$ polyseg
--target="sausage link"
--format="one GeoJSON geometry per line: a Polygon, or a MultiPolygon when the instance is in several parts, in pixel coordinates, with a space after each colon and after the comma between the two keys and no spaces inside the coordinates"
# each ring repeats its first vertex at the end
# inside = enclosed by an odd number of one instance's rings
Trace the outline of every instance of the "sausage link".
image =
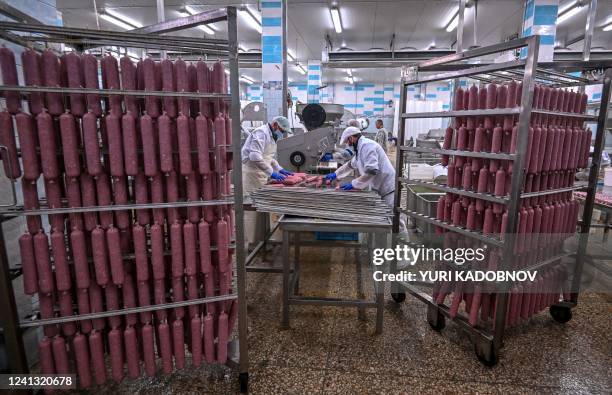
{"type": "Polygon", "coordinates": [[[190,135],[189,120],[187,116],[181,114],[178,117],[176,122],[178,139],[178,145],[180,169],[180,174],[185,176],[191,174],[192,170],[192,160],[190,135]]]}
{"type": "Polygon", "coordinates": [[[210,246],[211,246],[210,233],[210,226],[206,221],[202,220],[198,226],[198,230],[200,253],[200,269],[202,273],[207,274],[212,274],[212,262],[210,246]]]}
{"type": "MultiPolygon", "coordinates": [[[[198,179],[198,175],[193,171],[186,179],[187,193],[187,200],[195,202],[200,200],[199,186],[198,179]]],[[[195,206],[187,208],[188,215],[188,219],[191,223],[196,224],[200,221],[200,207],[195,206]]]]}
{"type": "MultiPolygon", "coordinates": [[[[128,193],[127,177],[123,176],[121,177],[117,177],[113,179],[113,183],[114,203],[117,205],[127,205],[129,200],[128,193]]],[[[129,228],[131,224],[130,213],[128,210],[119,210],[114,212],[115,214],[116,225],[119,229],[124,230],[129,228]]]]}
{"type": "Polygon", "coordinates": [[[87,289],[90,285],[90,281],[89,264],[87,258],[87,251],[84,233],[80,229],[75,229],[70,233],[71,249],[75,268],[76,286],[80,289],[87,289]]]}
{"type": "MultiPolygon", "coordinates": [[[[98,175],[95,181],[98,205],[101,206],[110,206],[112,203],[112,194],[111,190],[110,181],[106,173],[102,173],[98,175]]],[[[113,222],[113,215],[112,211],[99,212],[100,226],[106,230],[113,222]]]]}
{"type": "Polygon", "coordinates": [[[207,174],[211,172],[210,166],[209,139],[210,131],[208,121],[204,115],[201,114],[196,117],[196,135],[198,154],[198,168],[200,174],[207,174]]]}
{"type": "MultiPolygon", "coordinates": [[[[211,76],[211,81],[212,91],[216,93],[224,93],[226,85],[225,80],[225,71],[223,63],[217,60],[213,65],[211,76]]],[[[214,106],[214,114],[219,114],[225,112],[225,106],[223,100],[219,99],[213,100],[214,106]]]]}
{"type": "MultiPolygon", "coordinates": [[[[118,64],[117,59],[109,54],[102,58],[101,62],[103,87],[106,89],[117,90],[121,90],[118,64]]],[[[114,113],[118,115],[122,113],[122,99],[120,95],[111,95],[109,98],[110,113],[114,113]]]]}
{"type": "Polygon", "coordinates": [[[173,149],[173,141],[174,137],[173,134],[172,119],[165,113],[158,118],[159,138],[159,148],[160,170],[164,173],[168,173],[174,170],[173,149]]]}
{"type": "Polygon", "coordinates": [[[73,340],[74,351],[76,368],[79,380],[79,387],[86,389],[90,387],[92,383],[92,378],[90,368],[90,357],[88,347],[87,339],[82,333],[77,333],[73,340]]]}
{"type": "MultiPolygon", "coordinates": [[[[80,177],[80,183],[82,203],[83,207],[91,207],[97,205],[96,194],[95,181],[90,175],[86,173],[82,173],[80,177]]],[[[97,225],[97,214],[94,212],[87,213],[83,213],[84,224],[86,231],[92,231],[97,225]]]]}
{"type": "Polygon", "coordinates": [[[42,374],[55,374],[55,369],[53,356],[52,349],[52,344],[51,340],[47,337],[43,337],[39,343],[38,350],[42,374]]]}
{"type": "Polygon", "coordinates": [[[143,351],[145,372],[146,372],[147,376],[151,377],[155,376],[156,369],[154,345],[153,327],[148,323],[142,327],[142,335],[143,343],[142,347],[143,351]]]}
{"type": "Polygon", "coordinates": [[[221,115],[217,115],[214,122],[215,138],[215,144],[217,151],[215,161],[215,172],[222,174],[226,173],[227,167],[225,163],[226,159],[225,134],[225,120],[221,115]]]}
{"type": "MultiPolygon", "coordinates": [[[[199,288],[198,279],[196,275],[192,276],[187,276],[187,299],[190,300],[197,299],[199,296],[199,288]]],[[[200,306],[197,305],[193,305],[188,307],[190,317],[194,317],[199,316],[200,306]]]]}
{"type": "MultiPolygon", "coordinates": [[[[73,311],[72,296],[69,291],[60,291],[58,298],[59,310],[61,317],[68,317],[73,315],[73,311]]],[[[76,322],[68,322],[63,324],[62,325],[62,331],[65,336],[73,336],[76,332],[76,322]]]]}
{"type": "MultiPolygon", "coordinates": [[[[165,202],[164,194],[163,175],[160,173],[151,178],[151,199],[153,203],[161,203],[165,202]]],[[[162,225],[165,220],[165,209],[153,209],[154,222],[162,225]]]]}
{"type": "Polygon", "coordinates": [[[15,121],[19,138],[19,143],[23,165],[23,178],[27,180],[33,181],[37,180],[41,173],[38,153],[37,152],[38,138],[36,129],[36,125],[33,118],[28,114],[21,112],[15,116],[15,121]]]}
{"type": "Polygon", "coordinates": [[[201,365],[202,359],[202,344],[201,323],[201,319],[198,317],[193,317],[190,322],[191,347],[192,361],[193,366],[197,368],[201,365]]]}
{"type": "Polygon", "coordinates": [[[164,236],[162,227],[158,224],[153,224],[150,229],[151,236],[151,260],[154,280],[160,280],[165,278],[164,255],[164,236]]]}
{"type": "MultiPolygon", "coordinates": [[[[172,61],[168,59],[165,59],[160,62],[162,83],[162,90],[165,92],[172,92],[176,91],[176,86],[174,72],[174,66],[172,61]]],[[[170,117],[174,118],[177,116],[176,99],[175,97],[163,97],[163,106],[164,110],[170,117]]]]}
{"type": "MultiPolygon", "coordinates": [[[[58,184],[59,180],[53,179],[49,179],[44,181],[45,192],[47,203],[50,208],[62,208],[62,189],[59,183],[58,184]]],[[[52,229],[64,231],[64,214],[54,214],[49,216],[49,221],[52,229]]]]}
{"type": "Polygon", "coordinates": [[[125,329],[124,333],[124,337],[126,356],[127,367],[128,377],[131,379],[137,379],[140,375],[140,359],[139,354],[137,337],[135,329],[131,325],[125,329]]]}
{"type": "Polygon", "coordinates": [[[124,271],[122,254],[120,246],[120,233],[119,229],[111,226],[106,231],[106,237],[112,280],[114,285],[122,285],[124,281],[124,271]]]}
{"type": "Polygon", "coordinates": [[[113,379],[116,383],[120,383],[123,379],[124,375],[123,369],[124,361],[123,354],[122,335],[120,330],[115,328],[111,330],[108,334],[108,340],[111,364],[111,374],[113,379]]]}
{"type": "MultiPolygon", "coordinates": [[[[211,72],[206,63],[200,60],[196,63],[197,77],[197,91],[200,93],[208,93],[212,92],[210,84],[210,76],[211,72]]],[[[210,118],[212,114],[210,100],[206,98],[200,98],[199,101],[199,112],[205,116],[210,118]]]]}
{"type": "Polygon", "coordinates": [[[173,348],[176,367],[178,369],[183,369],[185,366],[185,350],[184,331],[183,322],[181,319],[177,319],[172,323],[173,341],[173,348]]]}
{"type": "MultiPolygon", "coordinates": [[[[155,91],[158,89],[156,81],[156,75],[157,71],[155,62],[150,58],[144,59],[142,64],[144,84],[144,91],[155,91]]],[[[160,105],[159,98],[151,96],[147,96],[145,99],[145,104],[147,115],[153,118],[157,118],[160,114],[160,105]]]]}
{"type": "Polygon", "coordinates": [[[50,236],[55,269],[55,278],[58,291],[69,291],[71,288],[71,279],[66,250],[64,233],[61,231],[55,230],[52,231],[50,236]]]}
{"type": "MultiPolygon", "coordinates": [[[[90,307],[89,294],[87,288],[83,289],[77,288],[76,293],[77,304],[78,310],[79,315],[88,314],[91,312],[90,307]]],[[[79,321],[80,332],[85,333],[89,333],[92,329],[92,322],[89,320],[83,320],[79,321]]]]}
{"type": "Polygon", "coordinates": [[[149,277],[148,262],[147,253],[146,232],[145,228],[137,224],[132,228],[136,268],[136,278],[138,282],[148,281],[149,277]]]}
{"type": "MultiPolygon", "coordinates": [[[[42,319],[55,318],[54,309],[54,296],[52,293],[44,294],[39,292],[38,296],[39,298],[39,303],[40,315],[42,319]]],[[[57,325],[45,325],[43,329],[44,335],[51,338],[57,335],[59,332],[57,325]]]]}
{"type": "Polygon", "coordinates": [[[216,360],[215,356],[214,333],[214,320],[212,314],[207,314],[204,319],[204,331],[203,335],[204,351],[205,358],[207,363],[212,363],[216,360]]]}
{"type": "Polygon", "coordinates": [[[172,357],[172,348],[171,344],[170,331],[169,327],[167,323],[163,322],[158,325],[157,331],[159,338],[160,353],[162,361],[162,371],[164,374],[168,374],[172,373],[173,368],[172,357]]]}
{"type": "MultiPolygon", "coordinates": [[[[172,277],[172,284],[173,302],[181,302],[185,300],[184,295],[184,286],[183,277],[182,276],[178,277],[172,277]]],[[[178,307],[174,309],[174,313],[177,318],[184,318],[184,307],[178,307]]]]}
{"type": "Polygon", "coordinates": [[[83,136],[83,140],[88,174],[94,177],[100,175],[103,171],[100,152],[100,144],[98,135],[97,118],[93,112],[90,111],[84,115],[82,120],[83,136]]]}
{"type": "Polygon", "coordinates": [[[170,236],[172,256],[172,277],[181,277],[184,273],[183,246],[182,225],[178,222],[174,222],[170,228],[170,236]]]}
{"type": "MultiPolygon", "coordinates": [[[[0,49],[0,69],[2,76],[3,84],[9,86],[19,86],[15,57],[13,51],[3,45],[0,49]]],[[[15,114],[21,109],[21,104],[19,92],[13,91],[15,92],[4,92],[4,95],[6,108],[11,114],[15,114]]]]}
{"type": "MultiPolygon", "coordinates": [[[[166,289],[165,282],[162,278],[161,280],[154,280],[153,286],[154,288],[154,304],[162,304],[166,303],[166,289]]],[[[167,319],[167,314],[165,309],[160,309],[155,311],[156,318],[159,322],[167,319]]]]}
{"type": "MultiPolygon", "coordinates": [[[[131,273],[125,273],[122,288],[122,296],[124,308],[128,308],[137,307],[136,296],[136,292],[134,286],[134,281],[133,277],[131,273]]],[[[127,314],[126,317],[126,324],[129,326],[135,325],[138,323],[136,314],[127,314]]]]}
{"type": "MultiPolygon", "coordinates": [[[[186,92],[190,91],[189,86],[188,73],[187,64],[179,57],[174,63],[174,69],[176,85],[176,92],[186,92]]],[[[189,114],[189,99],[185,97],[177,98],[178,104],[178,113],[188,116],[189,114]]]]}
{"type": "MultiPolygon", "coordinates": [[[[81,65],[81,57],[77,54],[72,52],[65,55],[66,76],[68,88],[84,88],[84,82],[83,69],[81,65]]],[[[70,110],[73,115],[79,117],[83,116],[87,111],[85,100],[85,95],[76,93],[78,94],[70,94],[70,110]]]]}
{"type": "Polygon", "coordinates": [[[44,111],[36,117],[38,133],[38,139],[40,142],[40,152],[43,176],[47,179],[53,179],[59,177],[60,173],[57,157],[57,149],[55,131],[52,118],[50,114],[44,111]]]}
{"type": "Polygon", "coordinates": [[[38,278],[38,286],[40,293],[49,294],[54,291],[54,284],[49,253],[49,242],[46,234],[42,230],[33,236],[34,252],[36,263],[38,278]]]}
{"type": "MultiPolygon", "coordinates": [[[[137,77],[137,72],[136,67],[128,55],[120,58],[119,62],[121,69],[121,85],[124,90],[138,90],[137,77]]],[[[126,113],[131,112],[132,116],[137,116],[140,112],[138,100],[135,96],[126,96],[124,98],[126,113]]]]}
{"type": "Polygon", "coordinates": [[[229,244],[229,235],[228,226],[227,222],[222,219],[217,224],[217,245],[218,249],[219,269],[220,273],[228,273],[230,270],[230,265],[228,252],[229,244]]]}
{"type": "Polygon", "coordinates": [[[104,358],[104,349],[103,340],[100,331],[92,331],[89,335],[89,347],[90,345],[92,363],[94,374],[95,381],[97,385],[101,385],[105,383],[107,378],[106,374],[106,370],[104,358]]]}
{"type": "MultiPolygon", "coordinates": [[[[27,49],[21,53],[22,64],[25,83],[28,86],[32,86],[39,87],[43,86],[42,72],[41,67],[41,55],[33,49],[27,49]]],[[[29,112],[34,115],[36,115],[41,112],[44,106],[44,98],[42,93],[35,92],[31,92],[28,96],[29,112]]]]}
{"type": "Polygon", "coordinates": [[[0,158],[2,159],[4,170],[4,174],[9,178],[14,180],[21,177],[21,168],[17,151],[15,132],[13,126],[13,121],[10,113],[6,111],[2,111],[0,114],[0,144],[6,148],[0,151],[0,158]]]}
{"type": "Polygon", "coordinates": [[[219,316],[218,323],[218,333],[217,356],[217,362],[224,364],[227,359],[228,333],[228,317],[225,311],[223,310],[219,316]]]}
{"type": "Polygon", "coordinates": [[[196,250],[197,242],[197,226],[190,222],[186,222],[183,226],[184,251],[185,267],[185,275],[189,276],[193,276],[197,274],[197,254],[196,250]]]}
{"type": "MultiPolygon", "coordinates": [[[[137,204],[144,204],[149,202],[148,195],[148,185],[146,177],[143,173],[139,172],[135,177],[134,182],[134,190],[135,200],[137,204]]],[[[140,209],[136,211],[137,221],[142,227],[150,223],[150,209],[140,209]]]]}
{"type": "Polygon", "coordinates": [[[152,177],[156,175],[158,171],[158,164],[156,152],[156,141],[155,130],[153,125],[153,121],[150,115],[146,114],[140,117],[140,126],[142,142],[145,176],[152,177]]]}
{"type": "Polygon", "coordinates": [[[23,286],[25,294],[32,295],[38,292],[38,280],[36,263],[34,251],[33,239],[30,233],[27,232],[19,237],[19,244],[23,277],[23,286]]]}
{"type": "MultiPolygon", "coordinates": [[[[166,198],[167,202],[177,202],[179,199],[179,192],[178,177],[176,172],[172,171],[166,175],[166,198]]],[[[169,223],[173,223],[177,221],[181,220],[178,209],[174,208],[168,208],[167,210],[169,223]]]]}
{"type": "MultiPolygon", "coordinates": [[[[94,55],[86,54],[81,57],[85,87],[89,89],[99,89],[98,66],[97,58],[94,55]]],[[[97,117],[101,116],[103,112],[102,111],[101,100],[99,94],[94,93],[90,94],[87,94],[87,102],[88,110],[97,117]]]]}
{"type": "Polygon", "coordinates": [[[55,370],[57,374],[66,374],[70,373],[70,370],[66,345],[64,338],[60,336],[56,336],[52,341],[52,346],[54,361],[55,370]]]}
{"type": "Polygon", "coordinates": [[[106,127],[106,131],[108,135],[108,148],[110,163],[109,162],[110,174],[112,176],[119,177],[124,175],[124,164],[121,125],[121,120],[120,116],[112,112],[106,116],[105,119],[106,127]]]}
{"type": "Polygon", "coordinates": [[[67,176],[72,177],[78,177],[81,172],[79,154],[79,134],[77,130],[77,125],[74,116],[70,113],[64,113],[59,118],[61,136],[63,160],[64,164],[64,170],[67,176]]]}
{"type": "MultiPolygon", "coordinates": [[[[150,306],[150,292],[149,283],[145,281],[142,282],[138,282],[137,289],[138,287],[138,296],[139,306],[143,307],[144,306],[150,306]]],[[[140,313],[140,322],[147,324],[151,322],[152,315],[151,312],[144,312],[140,313]]]]}
{"type": "MultiPolygon", "coordinates": [[[[46,49],[42,54],[42,58],[41,58],[43,82],[44,86],[51,87],[60,87],[61,81],[60,63],[58,58],[52,50],[46,49]]],[[[46,102],[49,113],[55,116],[58,116],[64,112],[64,108],[62,95],[58,93],[46,93],[46,102]]]]}
{"type": "Polygon", "coordinates": [[[96,281],[101,287],[105,287],[109,282],[108,256],[105,233],[101,227],[98,227],[91,232],[91,238],[93,261],[95,271],[96,281]]]}

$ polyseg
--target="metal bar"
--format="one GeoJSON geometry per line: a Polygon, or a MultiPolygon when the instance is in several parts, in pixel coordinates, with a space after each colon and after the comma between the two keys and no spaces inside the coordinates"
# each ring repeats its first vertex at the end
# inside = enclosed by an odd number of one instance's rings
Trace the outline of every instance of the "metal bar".
{"type": "Polygon", "coordinates": [[[76,315],[58,317],[54,318],[18,322],[21,328],[36,327],[46,325],[60,324],[98,318],[103,318],[136,313],[147,312],[173,308],[190,306],[207,303],[211,303],[236,299],[238,294],[231,294],[207,297],[177,302],[172,302],[160,304],[113,310],[109,310],[100,312],[76,315]]]}
{"type": "Polygon", "coordinates": [[[584,205],[577,256],[576,261],[576,266],[572,282],[572,287],[571,302],[577,303],[581,276],[588,243],[590,228],[595,201],[595,197],[606,131],[606,127],[608,127],[608,114],[612,80],[612,68],[606,70],[604,76],[597,128],[597,132],[595,138],[594,150],[592,158],[587,190],[587,194],[584,200],[584,205]]]}
{"type": "Polygon", "coordinates": [[[34,24],[42,25],[42,22],[32,16],[25,13],[9,4],[5,1],[0,1],[0,14],[2,14],[21,23],[34,24]]]}
{"type": "Polygon", "coordinates": [[[517,49],[524,47],[528,44],[529,37],[525,37],[506,42],[463,52],[440,57],[422,62],[418,64],[419,71],[427,71],[426,69],[433,66],[484,56],[510,50],[517,49]]]}
{"type": "Polygon", "coordinates": [[[570,113],[564,112],[552,111],[541,109],[532,109],[532,113],[563,116],[567,117],[583,119],[588,120],[596,120],[598,116],[594,115],[586,114],[570,113]]]}
{"type": "Polygon", "coordinates": [[[235,228],[235,234],[237,247],[235,252],[237,279],[237,289],[239,305],[238,319],[239,349],[240,358],[239,365],[239,372],[242,380],[248,378],[249,361],[248,354],[248,333],[247,310],[246,281],[244,218],[241,148],[240,101],[239,94],[240,90],[239,81],[238,48],[237,13],[236,7],[230,6],[226,8],[228,32],[229,53],[231,105],[230,114],[232,120],[233,168],[232,172],[234,188],[235,228]]]}
{"type": "Polygon", "coordinates": [[[228,94],[210,93],[184,92],[156,91],[132,90],[102,89],[77,88],[55,87],[20,86],[14,86],[0,85],[0,92],[10,92],[33,93],[39,92],[50,93],[73,94],[98,94],[104,96],[111,96],[115,95],[122,96],[127,96],[146,97],[150,96],[169,97],[202,98],[219,99],[229,100],[232,96],[228,94]]]}
{"type": "Polygon", "coordinates": [[[269,239],[279,227],[279,222],[277,222],[274,226],[264,237],[253,249],[250,254],[246,257],[245,262],[245,266],[247,266],[247,272],[253,260],[257,255],[261,249],[267,242],[269,239]]]}
{"type": "MultiPolygon", "coordinates": [[[[412,85],[446,80],[462,77],[467,77],[481,74],[486,75],[496,71],[502,71],[525,66],[525,61],[520,59],[506,62],[497,63],[481,66],[473,67],[461,70],[450,71],[445,73],[437,74],[431,76],[427,76],[414,81],[406,82],[404,83],[408,85],[412,85]]],[[[425,71],[424,69],[419,71],[425,71]]]]}
{"type": "MultiPolygon", "coordinates": [[[[507,206],[507,227],[501,233],[512,234],[517,233],[518,213],[520,202],[521,187],[524,183],[525,174],[522,170],[525,162],[532,108],[535,83],[535,75],[539,50],[540,37],[536,35],[527,38],[528,48],[522,87],[521,111],[518,122],[518,136],[516,158],[513,163],[513,175],[510,190],[510,200],[507,206]]],[[[506,314],[497,314],[495,318],[494,340],[493,345],[495,350],[499,350],[503,344],[506,314]]],[[[513,243],[505,243],[502,255],[502,270],[504,270],[513,257],[513,243]]],[[[501,292],[498,296],[496,302],[496,311],[506,312],[509,295],[505,292],[501,292]]]]}
{"type": "Polygon", "coordinates": [[[411,147],[403,146],[399,147],[398,151],[401,150],[411,152],[425,153],[445,155],[452,155],[461,156],[483,158],[490,159],[511,160],[515,160],[516,154],[497,153],[479,152],[467,151],[449,150],[432,148],[422,147],[411,147]]]}
{"type": "Polygon", "coordinates": [[[11,216],[26,216],[41,215],[64,214],[113,211],[150,209],[161,208],[173,208],[196,207],[205,206],[228,205],[235,204],[235,199],[230,198],[222,200],[200,201],[184,201],[163,203],[123,204],[100,206],[77,207],[67,208],[44,208],[36,210],[24,210],[22,206],[14,206],[18,209],[8,209],[0,210],[0,215],[11,216]]]}
{"type": "Polygon", "coordinates": [[[371,301],[364,301],[357,299],[353,300],[349,299],[332,298],[322,297],[312,297],[302,296],[298,298],[289,298],[288,300],[290,304],[295,305],[314,305],[325,306],[348,307],[355,307],[374,308],[378,307],[378,303],[371,301]]]}
{"type": "Polygon", "coordinates": [[[527,198],[552,194],[572,191],[584,189],[587,187],[587,183],[580,183],[569,187],[567,187],[542,191],[526,193],[521,193],[520,198],[522,199],[527,198]]]}
{"type": "Polygon", "coordinates": [[[288,116],[288,105],[287,101],[288,87],[288,76],[287,53],[287,44],[288,34],[287,27],[288,23],[287,8],[287,2],[290,0],[285,0],[281,2],[282,12],[282,79],[282,115],[286,117],[288,116]]]}
{"type": "Polygon", "coordinates": [[[571,80],[582,83],[588,83],[591,81],[586,78],[576,76],[562,73],[552,70],[544,68],[537,68],[538,73],[543,73],[571,80]]]}
{"type": "Polygon", "coordinates": [[[456,35],[456,43],[457,41],[456,50],[457,54],[463,52],[463,44],[465,16],[466,0],[460,0],[458,15],[458,23],[456,35]]]}
{"type": "Polygon", "coordinates": [[[21,332],[18,325],[19,318],[13,288],[3,229],[0,224],[0,299],[3,305],[0,321],[2,323],[4,342],[6,346],[6,352],[11,373],[18,373],[25,374],[29,373],[29,369],[21,332]]]}
{"type": "Polygon", "coordinates": [[[426,187],[440,191],[447,192],[455,194],[484,200],[500,204],[507,204],[509,198],[506,196],[499,197],[491,194],[475,192],[457,188],[449,187],[446,185],[439,184],[432,182],[428,182],[417,180],[410,180],[406,178],[403,178],[403,182],[406,184],[412,184],[426,187]]]}
{"type": "Polygon", "coordinates": [[[167,21],[165,21],[155,24],[132,30],[129,31],[140,34],[162,34],[190,28],[203,24],[214,23],[228,19],[226,8],[221,8],[221,9],[205,11],[200,13],[167,21]]]}
{"type": "Polygon", "coordinates": [[[520,108],[516,107],[514,108],[484,109],[474,110],[455,110],[447,111],[429,112],[407,113],[402,113],[401,118],[445,118],[461,116],[482,116],[513,115],[520,113],[520,108]]]}
{"type": "Polygon", "coordinates": [[[398,209],[402,212],[408,215],[419,219],[432,224],[472,238],[474,238],[495,246],[501,246],[505,243],[499,239],[484,235],[480,232],[470,231],[464,228],[452,225],[447,223],[414,211],[405,209],[398,209]]]}
{"type": "Polygon", "coordinates": [[[588,10],[586,21],[584,42],[583,53],[583,60],[587,62],[590,58],[591,47],[594,29],[596,15],[597,5],[597,0],[590,0],[588,10]]]}

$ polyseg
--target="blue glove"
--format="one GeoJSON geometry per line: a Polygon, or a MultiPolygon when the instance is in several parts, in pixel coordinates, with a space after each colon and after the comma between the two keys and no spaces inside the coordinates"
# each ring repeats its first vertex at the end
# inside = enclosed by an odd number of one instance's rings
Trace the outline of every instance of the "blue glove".
{"type": "Polygon", "coordinates": [[[280,169],[279,172],[281,174],[287,176],[292,176],[293,174],[293,173],[284,169],[280,169]]]}
{"type": "Polygon", "coordinates": [[[353,188],[352,183],[348,183],[341,185],[341,187],[340,188],[345,191],[349,191],[354,189],[354,186],[353,188]]]}
{"type": "Polygon", "coordinates": [[[333,160],[333,155],[330,153],[325,153],[320,160],[320,162],[328,162],[333,160]]]}
{"type": "Polygon", "coordinates": [[[286,179],[285,175],[280,174],[275,172],[273,172],[270,177],[274,180],[281,182],[286,179]]]}
{"type": "Polygon", "coordinates": [[[331,181],[329,182],[336,180],[337,176],[336,173],[330,173],[325,176],[325,181],[331,181]]]}
{"type": "Polygon", "coordinates": [[[353,156],[354,152],[353,154],[353,151],[347,148],[343,151],[345,151],[345,155],[350,156],[348,157],[353,156]]]}

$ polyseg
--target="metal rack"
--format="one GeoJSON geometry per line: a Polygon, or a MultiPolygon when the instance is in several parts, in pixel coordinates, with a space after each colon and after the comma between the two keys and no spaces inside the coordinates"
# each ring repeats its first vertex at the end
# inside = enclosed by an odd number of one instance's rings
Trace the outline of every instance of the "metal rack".
{"type": "MultiPolygon", "coordinates": [[[[26,374],[29,370],[22,335],[25,328],[97,318],[107,317],[229,300],[239,300],[238,321],[238,339],[229,343],[228,364],[238,370],[241,392],[248,392],[248,370],[246,280],[244,243],[242,179],[240,148],[240,123],[236,120],[232,125],[232,147],[227,152],[233,152],[233,195],[210,201],[182,201],[170,203],[130,204],[88,207],[63,208],[43,208],[36,210],[26,210],[15,201],[10,205],[0,207],[0,301],[6,306],[1,318],[10,366],[11,373],[26,374]],[[235,263],[234,292],[229,294],[169,303],[48,319],[20,321],[11,280],[15,277],[9,267],[2,223],[18,216],[44,215],[129,210],[176,208],[207,206],[213,205],[233,205],[235,212],[235,240],[229,247],[235,249],[235,263]]],[[[103,96],[113,95],[204,98],[218,99],[230,101],[230,118],[240,120],[237,20],[237,8],[227,7],[143,28],[141,32],[117,32],[70,28],[21,23],[0,22],[1,37],[35,48],[40,48],[39,43],[69,43],[79,49],[110,45],[123,48],[166,49],[180,48],[195,54],[210,55],[229,62],[230,94],[172,92],[132,91],[97,89],[6,86],[0,86],[0,91],[18,91],[25,95],[35,92],[58,93],[65,95],[73,93],[96,93],[103,96]],[[222,40],[159,35],[159,33],[187,28],[199,24],[220,21],[228,21],[228,40],[222,40]],[[27,32],[31,35],[18,35],[10,32],[27,32]]],[[[13,181],[12,186],[14,195],[16,186],[13,181]]]]}
{"type": "MultiPolygon", "coordinates": [[[[508,267],[513,253],[513,243],[447,223],[401,207],[402,188],[407,184],[418,183],[442,191],[506,205],[508,217],[506,234],[517,234],[518,214],[522,198],[583,189],[587,191],[577,251],[563,254],[537,263],[533,267],[542,267],[562,257],[571,256],[576,260],[570,300],[559,301],[552,308],[565,309],[571,315],[571,308],[577,305],[580,280],[588,239],[604,136],[612,76],[612,62],[575,62],[571,65],[564,64],[546,63],[546,68],[538,67],[539,36],[533,36],[425,61],[411,68],[401,80],[400,107],[404,112],[407,102],[407,86],[429,82],[449,80],[466,77],[487,82],[501,82],[518,77],[522,78],[522,105],[516,108],[485,110],[468,110],[421,113],[401,113],[398,141],[405,142],[405,118],[448,118],[457,116],[518,115],[518,137],[516,153],[506,154],[424,148],[400,145],[397,151],[396,164],[395,215],[393,229],[396,235],[399,230],[399,215],[403,213],[467,237],[476,239],[502,249],[501,269],[508,267]],[[536,113],[569,116],[597,123],[597,131],[588,182],[560,189],[526,193],[522,192],[525,175],[522,171],[525,161],[531,115],[536,113]],[[404,169],[408,152],[413,152],[465,156],[513,161],[511,187],[507,196],[494,196],[432,183],[425,183],[407,179],[402,173],[404,169]],[[551,87],[569,87],[602,84],[602,93],[599,115],[571,114],[532,108],[535,82],[546,84],[551,87]],[[505,51],[515,51],[522,48],[527,48],[527,58],[484,65],[469,62],[470,59],[495,55],[505,51]],[[605,69],[602,81],[569,75],[564,72],[579,70],[588,71],[605,69]],[[440,74],[423,76],[419,73],[445,70],[440,74]]],[[[445,326],[445,318],[450,318],[469,334],[475,346],[475,351],[480,360],[487,365],[495,365],[502,347],[507,314],[496,314],[493,330],[469,323],[467,318],[459,314],[452,319],[449,306],[439,304],[429,295],[412,284],[404,283],[395,284],[391,295],[398,303],[405,298],[405,290],[428,305],[427,319],[432,328],[440,330],[445,326]]],[[[508,288],[502,288],[496,299],[496,311],[506,311],[509,301],[508,288]]],[[[398,270],[394,261],[390,270],[398,270]]]]}

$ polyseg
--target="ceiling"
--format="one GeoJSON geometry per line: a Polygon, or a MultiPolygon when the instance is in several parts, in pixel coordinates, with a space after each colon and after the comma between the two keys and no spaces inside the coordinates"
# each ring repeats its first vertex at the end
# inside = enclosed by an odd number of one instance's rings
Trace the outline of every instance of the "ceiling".
{"type": "MultiPolygon", "coordinates": [[[[456,31],[446,32],[445,25],[451,13],[458,6],[458,0],[344,0],[336,1],[340,10],[344,32],[337,34],[334,30],[329,10],[331,0],[288,0],[288,48],[303,65],[309,59],[320,59],[329,37],[333,50],[345,50],[366,51],[375,48],[386,51],[390,50],[393,36],[393,46],[395,50],[410,47],[421,51],[434,43],[438,49],[453,48],[456,40],[456,31]]],[[[500,42],[520,31],[524,0],[478,0],[475,4],[466,9],[464,37],[464,47],[489,45],[500,42]]],[[[111,8],[145,25],[157,22],[156,0],[96,0],[98,8],[111,8]]],[[[62,12],[65,25],[95,29],[97,25],[92,0],[57,0],[58,9],[62,12]]],[[[199,12],[228,5],[246,6],[258,13],[259,2],[255,0],[236,1],[220,0],[165,0],[165,18],[172,19],[180,17],[179,10],[187,4],[199,12]]],[[[602,47],[612,50],[612,31],[603,33],[602,26],[612,21],[612,0],[599,0],[592,47],[602,47]]],[[[576,15],[557,27],[557,40],[561,46],[584,35],[587,6],[576,15]]],[[[240,46],[245,50],[260,51],[261,36],[239,12],[238,22],[240,46]]],[[[352,69],[357,81],[380,82],[392,82],[398,79],[399,69],[352,69]]],[[[346,81],[346,72],[341,69],[325,69],[324,81],[346,81]]],[[[305,78],[292,65],[289,69],[289,79],[295,82],[306,82],[305,78]]],[[[217,23],[212,26],[217,31],[213,37],[226,38],[225,23],[217,23]]],[[[205,37],[204,32],[198,29],[188,29],[174,34],[205,37]]],[[[242,73],[256,80],[260,80],[259,69],[243,69],[242,73]]],[[[116,31],[120,28],[99,18],[100,29],[116,31]]],[[[582,49],[583,41],[578,41],[569,47],[578,50],[582,49]]],[[[560,0],[561,7],[576,0],[560,0]]]]}

